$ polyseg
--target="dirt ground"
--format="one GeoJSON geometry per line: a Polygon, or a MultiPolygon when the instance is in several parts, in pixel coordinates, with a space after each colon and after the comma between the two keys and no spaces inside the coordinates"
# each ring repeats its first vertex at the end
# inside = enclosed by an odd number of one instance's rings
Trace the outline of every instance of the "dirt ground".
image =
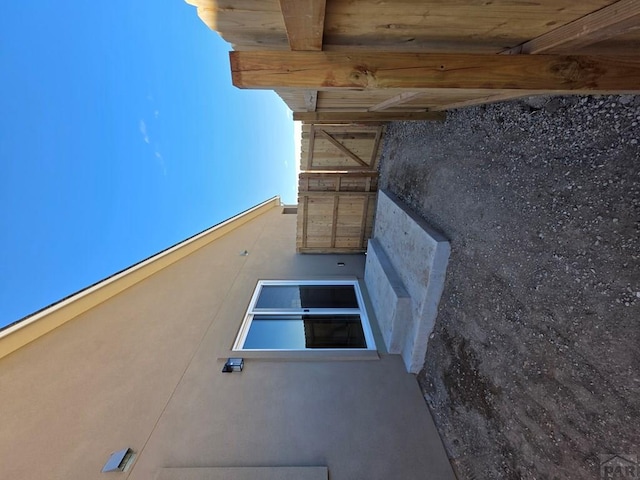
{"type": "Polygon", "coordinates": [[[437,322],[419,380],[459,479],[599,479],[601,453],[640,455],[640,125],[640,96],[537,98],[451,111],[445,123],[399,122],[388,125],[380,167],[382,187],[392,191],[450,239],[452,250],[437,322]]]}

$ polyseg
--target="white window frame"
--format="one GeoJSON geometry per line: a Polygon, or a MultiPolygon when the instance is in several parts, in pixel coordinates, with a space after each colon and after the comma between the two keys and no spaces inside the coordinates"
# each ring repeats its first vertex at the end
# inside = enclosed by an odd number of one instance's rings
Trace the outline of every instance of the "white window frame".
{"type": "Polygon", "coordinates": [[[258,351],[341,351],[375,351],[376,347],[373,334],[366,311],[362,294],[357,279],[340,279],[338,280],[259,280],[257,284],[238,334],[234,343],[232,350],[245,352],[258,351]],[[255,315],[331,315],[329,314],[359,315],[365,339],[366,348],[326,348],[320,349],[316,348],[284,349],[269,348],[255,349],[244,349],[243,346],[255,315]],[[288,309],[255,308],[263,286],[280,286],[293,285],[297,286],[304,285],[315,285],[320,286],[329,285],[333,286],[346,285],[353,286],[359,308],[310,308],[288,309]]]}

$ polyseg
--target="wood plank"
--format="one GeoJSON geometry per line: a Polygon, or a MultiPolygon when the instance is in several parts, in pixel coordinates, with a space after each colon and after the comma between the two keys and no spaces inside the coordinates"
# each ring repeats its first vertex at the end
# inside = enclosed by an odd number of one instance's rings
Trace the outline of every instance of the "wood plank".
{"type": "Polygon", "coordinates": [[[378,128],[374,142],[374,145],[371,158],[370,163],[371,168],[377,168],[377,162],[379,155],[380,145],[385,128],[383,125],[378,128]]]}
{"type": "Polygon", "coordinates": [[[313,157],[315,142],[315,129],[314,125],[310,125],[309,136],[308,149],[307,164],[306,169],[309,170],[313,167],[313,157]]]}
{"type": "Polygon", "coordinates": [[[640,29],[640,0],[620,0],[619,1],[544,34],[513,48],[500,52],[507,54],[536,54],[576,50],[595,43],[635,31],[640,29]]]}
{"type": "Polygon", "coordinates": [[[362,166],[369,168],[369,165],[365,162],[358,156],[346,147],[341,143],[336,140],[328,133],[324,130],[320,129],[317,129],[317,133],[319,134],[346,155],[362,166]]]}
{"type": "Polygon", "coordinates": [[[640,56],[628,57],[541,55],[442,54],[375,52],[360,53],[322,52],[281,52],[277,51],[239,52],[230,52],[233,85],[242,88],[302,88],[319,90],[338,88],[363,89],[436,89],[440,88],[492,90],[496,89],[519,90],[534,90],[540,93],[591,93],[598,92],[619,93],[640,91],[640,56]]]}
{"type": "Polygon", "coordinates": [[[314,197],[337,196],[335,195],[344,196],[351,196],[368,197],[377,195],[376,191],[369,192],[357,191],[345,191],[337,192],[329,190],[330,191],[320,191],[300,192],[299,196],[305,198],[314,197]]]}
{"type": "Polygon", "coordinates": [[[339,201],[340,199],[339,195],[335,195],[334,198],[333,215],[331,227],[331,247],[336,247],[336,239],[338,220],[339,201]]]}
{"type": "Polygon", "coordinates": [[[378,122],[418,120],[445,121],[446,115],[442,112],[294,112],[293,117],[294,121],[303,121],[317,124],[323,122],[378,122]]]}
{"type": "Polygon", "coordinates": [[[312,112],[316,111],[317,105],[318,92],[315,90],[306,90],[303,92],[305,107],[308,112],[312,112]]]}
{"type": "Polygon", "coordinates": [[[314,51],[322,50],[322,44],[324,28],[326,0],[279,0],[280,6],[284,20],[287,36],[291,50],[314,51]]]}
{"type": "Polygon", "coordinates": [[[359,242],[362,247],[365,247],[366,235],[366,227],[368,216],[369,203],[369,199],[365,199],[363,207],[361,222],[360,227],[360,237],[359,242]]]}
{"type": "Polygon", "coordinates": [[[378,172],[374,171],[350,171],[346,170],[344,171],[318,171],[312,172],[304,171],[299,174],[299,178],[307,179],[314,178],[335,178],[337,175],[343,178],[347,178],[351,177],[360,178],[364,177],[369,178],[378,176],[378,172]]]}
{"type": "Polygon", "coordinates": [[[504,94],[488,95],[472,99],[448,104],[438,107],[438,109],[444,110],[448,110],[484,104],[488,104],[502,101],[506,101],[523,97],[524,96],[530,96],[530,94],[513,93],[504,94]]]}
{"type": "Polygon", "coordinates": [[[369,111],[381,111],[407,102],[411,100],[419,97],[425,94],[422,92],[401,92],[401,93],[379,103],[369,108],[369,111]]]}
{"type": "Polygon", "coordinates": [[[303,197],[303,210],[302,215],[303,213],[302,238],[302,246],[305,247],[307,246],[308,236],[308,221],[309,197],[303,197]]]}

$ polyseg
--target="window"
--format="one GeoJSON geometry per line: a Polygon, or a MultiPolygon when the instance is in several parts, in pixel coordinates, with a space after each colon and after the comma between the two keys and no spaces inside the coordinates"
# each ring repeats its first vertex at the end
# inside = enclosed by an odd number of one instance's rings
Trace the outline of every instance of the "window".
{"type": "Polygon", "coordinates": [[[234,346],[233,350],[306,350],[329,349],[364,349],[375,350],[373,337],[363,305],[362,297],[356,280],[310,281],[271,281],[263,280],[258,283],[234,346]]]}

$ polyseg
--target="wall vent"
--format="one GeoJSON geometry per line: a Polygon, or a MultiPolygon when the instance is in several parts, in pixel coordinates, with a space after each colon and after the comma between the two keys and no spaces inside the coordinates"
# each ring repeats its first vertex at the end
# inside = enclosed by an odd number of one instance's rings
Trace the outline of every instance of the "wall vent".
{"type": "Polygon", "coordinates": [[[102,469],[102,473],[113,472],[126,472],[132,463],[135,457],[135,453],[129,448],[124,449],[120,450],[113,453],[111,455],[102,469]]]}

